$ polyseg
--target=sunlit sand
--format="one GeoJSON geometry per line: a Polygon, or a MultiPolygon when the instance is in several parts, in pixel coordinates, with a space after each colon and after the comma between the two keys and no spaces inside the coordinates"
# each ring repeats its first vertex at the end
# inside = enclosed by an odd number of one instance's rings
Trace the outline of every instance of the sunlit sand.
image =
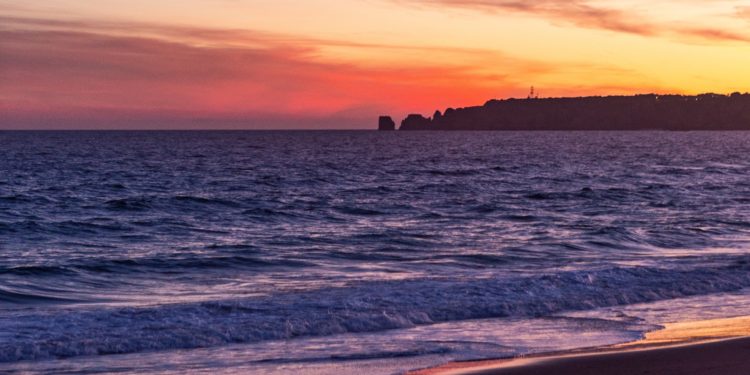
{"type": "Polygon", "coordinates": [[[735,318],[664,324],[664,329],[651,332],[642,340],[626,344],[580,352],[560,353],[507,360],[452,363],[441,367],[413,372],[412,375],[504,374],[685,374],[746,374],[750,368],[750,317],[739,317],[735,318]]]}

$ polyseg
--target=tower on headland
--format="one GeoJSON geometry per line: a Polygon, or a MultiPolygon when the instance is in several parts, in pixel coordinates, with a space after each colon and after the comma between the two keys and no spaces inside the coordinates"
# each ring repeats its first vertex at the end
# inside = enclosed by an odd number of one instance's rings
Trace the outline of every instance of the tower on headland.
{"type": "Polygon", "coordinates": [[[528,95],[527,99],[537,99],[539,98],[539,94],[536,90],[534,86],[531,86],[529,95],[528,95]]]}

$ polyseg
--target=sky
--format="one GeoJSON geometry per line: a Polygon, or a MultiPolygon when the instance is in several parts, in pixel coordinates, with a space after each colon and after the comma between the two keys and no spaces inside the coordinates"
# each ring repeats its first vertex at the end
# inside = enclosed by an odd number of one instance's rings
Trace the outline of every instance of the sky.
{"type": "Polygon", "coordinates": [[[391,114],[398,120],[410,113],[432,114],[436,109],[481,105],[489,99],[526,97],[532,85],[542,97],[660,93],[696,94],[706,92],[727,93],[750,90],[750,0],[227,0],[0,0],[0,129],[162,129],[185,128],[310,129],[375,128],[378,114],[391,114]]]}

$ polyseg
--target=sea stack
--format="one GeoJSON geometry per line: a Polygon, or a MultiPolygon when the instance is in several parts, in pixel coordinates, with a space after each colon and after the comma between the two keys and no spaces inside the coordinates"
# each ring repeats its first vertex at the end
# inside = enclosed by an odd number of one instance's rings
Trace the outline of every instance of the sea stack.
{"type": "Polygon", "coordinates": [[[380,116],[379,121],[378,130],[381,131],[392,131],[396,130],[396,125],[393,119],[389,116],[380,116]]]}

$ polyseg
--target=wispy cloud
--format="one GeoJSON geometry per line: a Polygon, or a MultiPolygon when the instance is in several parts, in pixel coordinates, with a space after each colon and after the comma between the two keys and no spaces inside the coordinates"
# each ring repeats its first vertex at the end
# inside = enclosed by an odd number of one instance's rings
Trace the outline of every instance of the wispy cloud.
{"type": "Polygon", "coordinates": [[[739,6],[737,7],[736,8],[736,15],[739,17],[747,20],[750,21],[750,6],[739,6]]]}
{"type": "Polygon", "coordinates": [[[536,14],[558,20],[562,20],[583,27],[598,28],[636,34],[649,35],[653,33],[652,25],[640,21],[627,11],[611,8],[602,7],[593,5],[587,1],[577,0],[537,0],[533,1],[513,0],[406,0],[415,1],[431,5],[439,5],[470,8],[493,12],[518,12],[536,14]]]}
{"type": "Polygon", "coordinates": [[[400,116],[412,111],[425,112],[444,107],[481,104],[487,99],[521,94],[531,84],[546,81],[545,93],[549,95],[606,93],[619,82],[633,82],[633,88],[618,86],[618,92],[634,92],[648,89],[634,72],[614,66],[585,62],[536,61],[509,56],[499,51],[467,48],[397,45],[341,40],[329,40],[248,30],[222,30],[133,23],[72,21],[0,16],[0,118],[83,119],[90,122],[108,120],[112,118],[137,120],[218,118],[227,120],[262,119],[278,124],[296,124],[305,119],[339,118],[351,125],[351,120],[366,121],[383,112],[400,116]],[[586,85],[570,85],[570,80],[593,74],[609,78],[586,85]],[[564,82],[554,85],[555,77],[563,77],[564,82]]]}
{"type": "MultiPolygon", "coordinates": [[[[704,40],[705,41],[750,42],[750,34],[743,32],[714,27],[689,26],[657,21],[644,14],[637,11],[618,7],[612,2],[584,0],[536,0],[532,1],[516,0],[394,0],[403,3],[408,3],[427,6],[442,6],[472,9],[486,12],[505,13],[522,13],[540,16],[555,22],[562,22],[584,28],[598,29],[644,36],[658,36],[676,38],[688,41],[704,40]]],[[[739,8],[738,14],[748,14],[747,8],[739,8]]]]}
{"type": "MultiPolygon", "coordinates": [[[[151,25],[123,24],[14,18],[0,18],[0,52],[0,101],[4,113],[77,116],[82,114],[115,113],[178,115],[185,117],[270,118],[369,117],[381,111],[407,111],[445,103],[476,103],[513,86],[511,80],[479,72],[474,66],[455,63],[407,65],[357,63],[325,56],[324,49],[332,47],[371,50],[397,49],[405,53],[413,48],[406,46],[394,46],[330,40],[326,41],[249,31],[194,29],[151,25]]],[[[500,54],[486,51],[435,48],[433,53],[460,54],[476,58],[503,58],[500,54]]],[[[543,70],[549,68],[546,64],[522,63],[506,58],[509,67],[543,70]]],[[[425,47],[413,47],[415,53],[424,53],[425,47]]]]}
{"type": "Polygon", "coordinates": [[[674,31],[687,37],[694,37],[705,40],[735,41],[740,42],[750,42],[750,35],[743,33],[712,28],[691,27],[687,28],[676,28],[674,31]]]}

